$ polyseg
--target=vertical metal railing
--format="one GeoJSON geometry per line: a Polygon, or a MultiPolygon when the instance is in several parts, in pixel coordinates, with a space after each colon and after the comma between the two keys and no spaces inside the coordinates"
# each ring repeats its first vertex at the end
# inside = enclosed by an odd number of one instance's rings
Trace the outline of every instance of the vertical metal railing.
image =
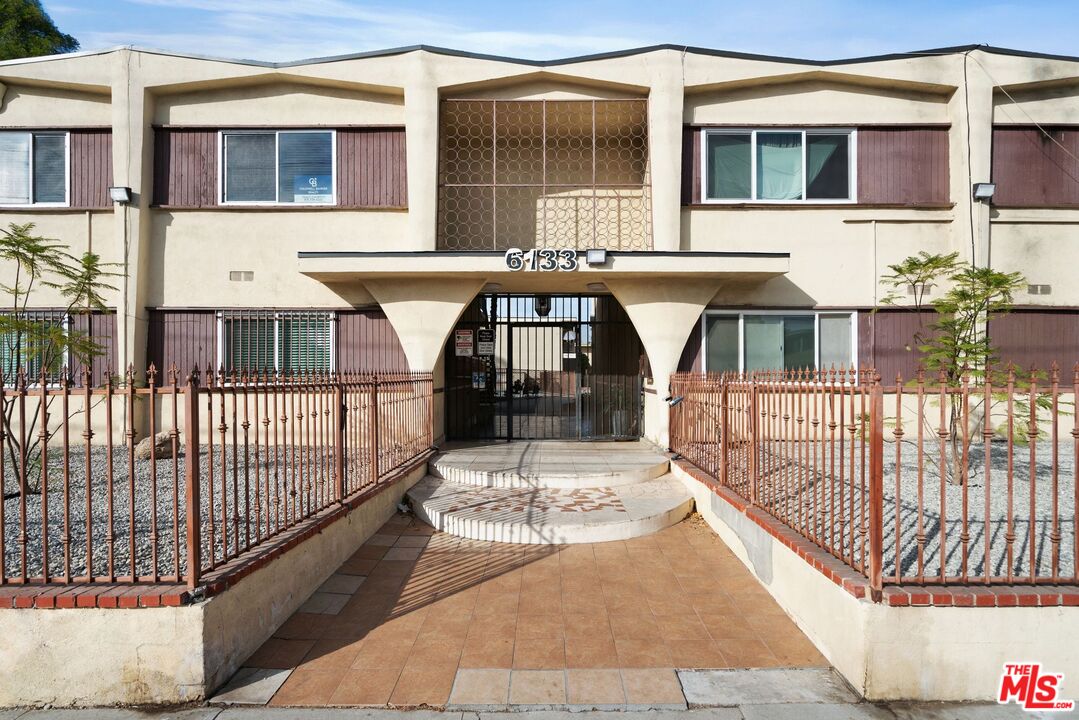
{"type": "Polygon", "coordinates": [[[174,368],[163,376],[153,367],[142,377],[130,369],[119,379],[108,377],[97,388],[85,374],[78,386],[67,374],[29,378],[23,372],[0,384],[0,492],[6,498],[0,518],[0,584],[57,583],[184,583],[195,589],[204,575],[257,550],[286,531],[375,487],[432,447],[433,383],[430,373],[380,375],[318,372],[280,373],[208,370],[181,377],[174,368]]]}
{"type": "Polygon", "coordinates": [[[1079,418],[1075,413],[1079,365],[1070,383],[1062,383],[1056,367],[1047,372],[982,371],[976,381],[967,374],[955,381],[940,375],[930,382],[922,372],[908,384],[901,378],[886,387],[872,370],[785,371],[744,374],[676,374],[671,382],[670,448],[729,489],[868,578],[871,594],[879,598],[884,584],[1079,584],[1076,556],[1079,538],[1074,509],[1079,505],[1079,418]]]}

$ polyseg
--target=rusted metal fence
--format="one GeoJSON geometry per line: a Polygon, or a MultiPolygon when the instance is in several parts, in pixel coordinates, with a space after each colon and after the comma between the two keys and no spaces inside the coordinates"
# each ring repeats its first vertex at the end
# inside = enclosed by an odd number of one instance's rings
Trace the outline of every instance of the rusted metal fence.
{"type": "Polygon", "coordinates": [[[672,378],[671,449],[747,501],[763,510],[866,577],[876,596],[884,584],[965,585],[969,584],[1079,584],[1076,550],[1079,540],[1074,511],[1079,501],[1079,420],[1074,403],[1079,394],[1079,369],[1063,384],[1055,368],[1048,372],[989,373],[990,381],[915,378],[884,386],[873,371],[769,372],[750,374],[678,374],[672,378]]]}
{"type": "Polygon", "coordinates": [[[85,382],[77,389],[71,381],[32,383],[22,375],[0,388],[0,492],[5,498],[0,519],[0,583],[183,582],[195,589],[202,575],[258,549],[294,526],[360,495],[432,447],[432,378],[430,374],[271,373],[194,373],[182,379],[174,369],[162,376],[152,367],[143,379],[129,371],[121,384],[111,377],[98,389],[85,382]]]}

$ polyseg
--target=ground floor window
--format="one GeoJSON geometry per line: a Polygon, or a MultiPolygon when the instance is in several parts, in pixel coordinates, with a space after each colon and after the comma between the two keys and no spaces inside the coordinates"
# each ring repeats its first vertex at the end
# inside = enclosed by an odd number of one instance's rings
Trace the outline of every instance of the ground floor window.
{"type": "Polygon", "coordinates": [[[809,311],[707,311],[702,320],[704,370],[710,372],[736,371],[820,369],[849,367],[857,364],[856,330],[857,312],[809,311]]]}
{"type": "Polygon", "coordinates": [[[224,311],[219,314],[218,351],[219,365],[226,372],[256,371],[305,372],[333,370],[335,351],[334,313],[314,311],[224,311]]]}
{"type": "Polygon", "coordinates": [[[43,367],[50,384],[59,384],[68,361],[66,346],[71,319],[63,311],[24,311],[17,316],[9,313],[0,315],[0,371],[5,386],[14,386],[19,372],[24,372],[29,386],[39,383],[43,367]]]}

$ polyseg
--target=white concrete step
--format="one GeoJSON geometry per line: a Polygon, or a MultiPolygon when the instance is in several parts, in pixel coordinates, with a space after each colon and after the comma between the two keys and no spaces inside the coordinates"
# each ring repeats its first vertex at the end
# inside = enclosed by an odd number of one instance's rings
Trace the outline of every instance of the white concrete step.
{"type": "Polygon", "coordinates": [[[408,496],[416,516],[441,531],[458,536],[478,540],[527,544],[569,544],[616,541],[650,534],[679,522],[693,510],[693,499],[681,482],[667,474],[660,477],[628,485],[592,488],[514,488],[485,487],[453,482],[429,475],[411,489],[408,496]]]}
{"type": "Polygon", "coordinates": [[[655,479],[669,472],[669,459],[649,445],[641,442],[562,443],[558,442],[515,442],[459,447],[445,451],[427,464],[430,475],[457,483],[492,488],[586,488],[617,487],[655,479]]]}

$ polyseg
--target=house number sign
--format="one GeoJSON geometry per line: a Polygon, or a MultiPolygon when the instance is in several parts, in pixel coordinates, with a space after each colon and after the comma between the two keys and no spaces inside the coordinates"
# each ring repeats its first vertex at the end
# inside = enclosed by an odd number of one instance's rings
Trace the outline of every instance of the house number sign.
{"type": "Polygon", "coordinates": [[[511,271],[519,271],[523,270],[548,272],[553,271],[576,271],[578,267],[577,251],[570,249],[559,249],[543,248],[524,251],[517,248],[511,248],[505,252],[505,260],[507,268],[511,271]]]}

